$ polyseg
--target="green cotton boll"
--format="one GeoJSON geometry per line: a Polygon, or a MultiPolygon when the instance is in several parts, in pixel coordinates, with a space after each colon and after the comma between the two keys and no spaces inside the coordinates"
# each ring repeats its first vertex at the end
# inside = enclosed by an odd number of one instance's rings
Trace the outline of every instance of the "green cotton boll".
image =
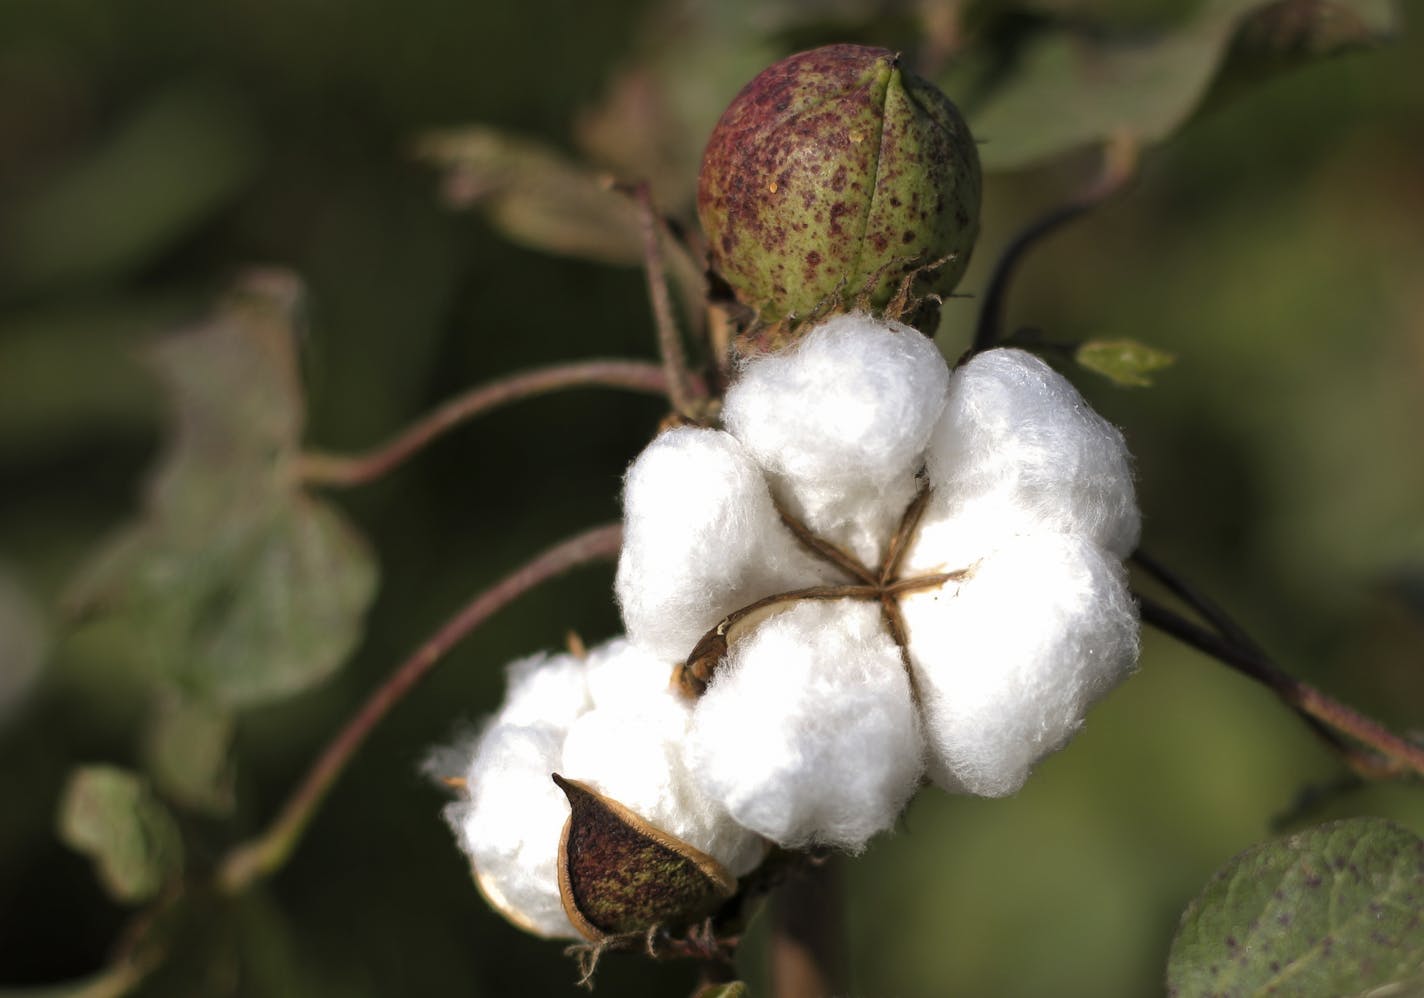
{"type": "MultiPolygon", "coordinates": [[[[958,109],[935,87],[901,67],[898,55],[886,49],[836,44],[796,55],[771,66],[747,85],[725,111],[708,142],[700,175],[697,212],[708,241],[712,268],[755,313],[758,327],[791,327],[797,319],[862,305],[877,311],[888,307],[908,277],[914,299],[949,294],[963,275],[978,231],[981,182],[978,152],[958,109]]],[[[779,346],[783,339],[775,334],[756,341],[758,346],[779,346]]]]}

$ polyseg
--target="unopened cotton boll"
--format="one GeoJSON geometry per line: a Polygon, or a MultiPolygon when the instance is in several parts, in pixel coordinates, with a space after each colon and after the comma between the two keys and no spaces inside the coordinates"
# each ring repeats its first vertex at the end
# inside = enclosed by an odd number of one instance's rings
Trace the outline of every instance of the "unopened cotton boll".
{"type": "Polygon", "coordinates": [[[705,632],[730,612],[768,595],[821,580],[827,573],[797,543],[777,514],[763,473],[732,435],[718,430],[685,426],[662,433],[636,458],[627,475],[624,496],[624,540],[614,585],[630,639],[671,662],[685,658],[705,632]]]}
{"type": "Polygon", "coordinates": [[[558,887],[557,859],[562,828],[569,812],[566,798],[549,776],[558,767],[564,734],[555,727],[494,723],[482,734],[464,777],[469,798],[448,805],[443,813],[474,867],[475,880],[491,906],[524,930],[547,937],[574,938],[579,935],[565,914],[558,887]]]}
{"type": "Polygon", "coordinates": [[[923,741],[900,651],[881,624],[878,606],[848,601],[801,602],[763,621],[734,644],[693,713],[687,748],[688,765],[706,794],[723,805],[738,823],[788,848],[822,844],[857,851],[874,835],[889,828],[913,792],[922,771],[923,741]]]}
{"type": "Polygon", "coordinates": [[[935,783],[948,790],[999,798],[1019,790],[1037,760],[1062,747],[1080,725],[1088,707],[1132,670],[1137,654],[1138,624],[1120,563],[1088,539],[1057,534],[1039,534],[1016,539],[986,558],[962,584],[911,594],[902,603],[930,749],[929,773],[935,783]]]}
{"type": "Polygon", "coordinates": [[[931,432],[944,405],[949,373],[934,341],[907,326],[856,312],[832,317],[809,333],[793,348],[749,361],[726,397],[721,417],[728,429],[771,476],[779,496],[798,517],[821,536],[846,545],[867,564],[878,563],[888,536],[915,491],[914,479],[931,432]]]}
{"type": "MultiPolygon", "coordinates": [[[[1090,408],[1073,386],[1043,361],[1021,350],[997,349],[979,354],[952,375],[944,411],[931,436],[925,461],[935,497],[926,515],[926,538],[930,523],[960,521],[951,529],[962,533],[972,526],[987,545],[990,535],[1048,530],[1085,535],[1121,558],[1136,546],[1140,525],[1128,453],[1120,432],[1090,408]]],[[[947,539],[921,544],[944,552],[953,545],[947,539]]]]}

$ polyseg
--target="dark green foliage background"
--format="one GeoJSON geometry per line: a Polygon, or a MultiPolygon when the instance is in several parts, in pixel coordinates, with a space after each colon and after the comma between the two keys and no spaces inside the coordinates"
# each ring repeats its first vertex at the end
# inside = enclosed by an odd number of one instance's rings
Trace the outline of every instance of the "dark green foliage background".
{"type": "MultiPolygon", "coordinates": [[[[290,265],[309,282],[311,328],[303,345],[314,446],[350,450],[372,443],[459,388],[531,365],[593,355],[652,356],[652,334],[640,274],[516,249],[479,219],[440,207],[435,176],[407,156],[415,133],[479,120],[569,148],[572,120],[640,50],[640,4],[247,3],[0,1],[0,570],[51,607],[88,550],[137,509],[141,477],[156,455],[163,412],[150,377],[130,357],[151,335],[202,314],[229,275],[250,262],[290,265]]],[[[1424,430],[1424,44],[1408,28],[1393,46],[1303,67],[1225,100],[1147,156],[1136,188],[1041,248],[1022,274],[1010,318],[1062,338],[1134,337],[1180,356],[1150,390],[1119,391],[1079,370],[1074,379],[1128,435],[1138,461],[1148,547],[1214,592],[1294,671],[1404,730],[1424,719],[1424,430]]],[[[852,960],[859,994],[1138,995],[1156,992],[1177,916],[1215,868],[1259,839],[1302,787],[1337,776],[1338,764],[1265,692],[1154,635],[1147,638],[1140,675],[1096,709],[1079,739],[1008,802],[922,796],[896,834],[848,866],[852,960]]],[[[145,986],[143,995],[376,995],[572,993],[573,964],[505,924],[480,901],[438,813],[442,798],[415,771],[426,749],[474,723],[499,700],[502,663],[579,633],[597,641],[619,627],[602,566],[528,596],[465,644],[384,723],[336,788],[291,864],[257,893],[185,935],[181,958],[145,986]]],[[[229,823],[189,816],[190,839],[219,847],[261,827],[319,745],[385,671],[463,600],[554,539],[615,516],[621,471],[654,430],[660,407],[646,398],[585,391],[524,404],[462,429],[383,483],[333,496],[373,541],[384,572],[364,643],[342,674],[315,691],[239,719],[236,814],[229,823]]],[[[52,830],[67,770],[85,761],[137,765],[145,704],[137,681],[112,667],[119,650],[61,641],[29,695],[0,709],[0,988],[32,986],[97,970],[125,917],[52,830]]],[[[993,256],[1018,226],[1064,198],[1087,173],[1087,160],[1070,155],[1040,169],[990,175],[979,251],[961,292],[982,291],[993,256]]],[[[1377,813],[1424,832],[1424,801],[1415,789],[1379,786],[1334,800],[1311,819],[1377,813]]],[[[685,994],[685,970],[615,957],[603,968],[601,994],[685,994]]],[[[1141,25],[1180,14],[1175,4],[1037,2],[1038,12],[1090,9],[1141,25]]],[[[939,342],[951,357],[968,344],[973,299],[951,302],[939,342]]],[[[849,32],[855,40],[903,43],[905,17],[849,32]]]]}

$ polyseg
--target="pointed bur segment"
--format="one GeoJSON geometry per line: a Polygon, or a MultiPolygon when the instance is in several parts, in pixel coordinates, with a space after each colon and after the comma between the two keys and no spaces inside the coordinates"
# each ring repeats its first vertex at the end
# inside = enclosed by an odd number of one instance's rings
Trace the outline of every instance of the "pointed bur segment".
{"type": "Polygon", "coordinates": [[[661,927],[678,928],[709,915],[736,892],[736,881],[718,861],[652,826],[618,802],[601,795],[583,783],[553,773],[552,778],[568,797],[572,814],[565,825],[559,851],[559,885],[565,911],[578,931],[592,941],[661,927]]]}

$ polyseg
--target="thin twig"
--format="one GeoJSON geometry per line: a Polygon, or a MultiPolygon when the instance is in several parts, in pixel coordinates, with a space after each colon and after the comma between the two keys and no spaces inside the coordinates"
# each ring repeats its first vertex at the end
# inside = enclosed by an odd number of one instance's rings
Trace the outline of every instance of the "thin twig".
{"type": "Polygon", "coordinates": [[[382,719],[451,648],[499,610],[524,593],[574,567],[616,555],[621,543],[622,525],[614,524],[593,529],[553,546],[470,601],[401,664],[382,683],[330,741],[269,826],[254,839],[233,849],[219,865],[216,881],[220,889],[230,893],[241,892],[252,880],[275,871],[288,858],[319,804],[362,743],[382,719]]]}
{"type": "Polygon", "coordinates": [[[1145,551],[1138,549],[1130,557],[1129,561],[1139,567],[1194,610],[1224,637],[1241,647],[1263,656],[1260,647],[1226,611],[1169,567],[1145,551]]]}
{"type": "Polygon", "coordinates": [[[632,186],[631,193],[638,210],[644,253],[644,262],[650,302],[656,324],[659,349],[662,359],[668,396],[676,413],[695,418],[694,394],[688,372],[687,362],[669,291],[660,238],[658,216],[652,201],[649,185],[644,181],[632,186]]]}
{"type": "Polygon", "coordinates": [[[983,299],[970,352],[976,353],[990,348],[1004,338],[1004,313],[1010,284],[1027,252],[1047,236],[1106,201],[1125,187],[1135,173],[1137,145],[1129,135],[1117,136],[1105,146],[1102,169],[1091,186],[1072,201],[1035,220],[1018,233],[998,258],[983,299]]]}
{"type": "Polygon", "coordinates": [[[1181,616],[1151,599],[1138,595],[1143,621],[1229,666],[1270,689],[1285,703],[1306,718],[1316,720],[1364,745],[1379,756],[1351,752],[1345,757],[1358,772],[1375,778],[1399,776],[1409,772],[1424,776],[1424,748],[1394,734],[1378,722],[1333,699],[1311,686],[1285,673],[1264,656],[1181,616]]]}
{"type": "MultiPolygon", "coordinates": [[[[1260,645],[1221,607],[1164,563],[1138,548],[1128,560],[1140,568],[1193,610],[1222,636],[1239,648],[1261,659],[1268,657],[1260,645]]],[[[1303,719],[1319,737],[1334,749],[1347,757],[1356,768],[1362,763],[1356,758],[1358,751],[1337,732],[1318,719],[1303,715],[1303,719]]]]}
{"type": "Polygon", "coordinates": [[[618,388],[655,395],[669,395],[668,383],[662,368],[650,362],[599,359],[552,366],[521,373],[480,386],[454,397],[392,439],[366,453],[351,456],[320,453],[303,454],[296,468],[298,477],[306,484],[332,486],[356,486],[380,478],[438,437],[463,422],[506,404],[563,389],[582,387],[618,388]]]}

